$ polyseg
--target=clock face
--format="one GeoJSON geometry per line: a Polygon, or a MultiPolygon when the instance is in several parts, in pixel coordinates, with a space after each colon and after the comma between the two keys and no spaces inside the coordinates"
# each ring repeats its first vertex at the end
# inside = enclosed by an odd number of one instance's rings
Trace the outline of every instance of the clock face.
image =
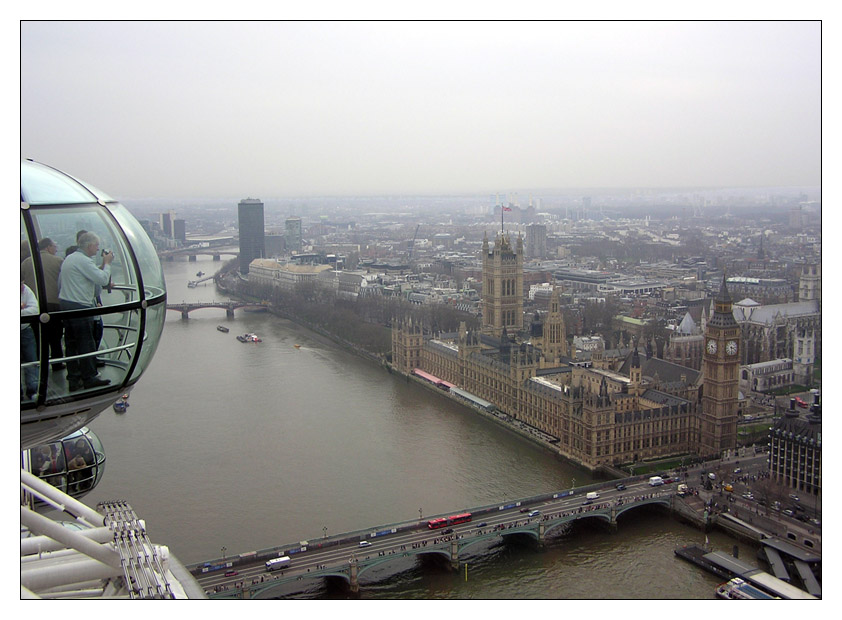
{"type": "Polygon", "coordinates": [[[709,340],[707,344],[707,349],[708,353],[713,354],[715,354],[717,350],[717,342],[714,340],[709,340]]]}
{"type": "Polygon", "coordinates": [[[738,349],[737,342],[735,341],[728,341],[725,350],[728,355],[734,355],[736,354],[738,349]]]}

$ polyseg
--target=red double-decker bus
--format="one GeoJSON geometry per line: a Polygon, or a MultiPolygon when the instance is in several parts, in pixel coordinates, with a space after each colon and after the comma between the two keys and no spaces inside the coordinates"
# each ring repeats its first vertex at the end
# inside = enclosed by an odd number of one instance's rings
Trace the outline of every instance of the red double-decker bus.
{"type": "Polygon", "coordinates": [[[428,521],[427,525],[429,529],[437,529],[449,526],[468,522],[472,520],[472,513],[462,513],[458,514],[434,519],[428,521]]]}

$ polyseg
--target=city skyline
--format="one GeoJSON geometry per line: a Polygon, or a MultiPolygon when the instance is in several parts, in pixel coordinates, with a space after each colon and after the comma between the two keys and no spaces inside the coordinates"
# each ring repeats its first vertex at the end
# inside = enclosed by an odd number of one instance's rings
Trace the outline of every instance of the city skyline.
{"type": "Polygon", "coordinates": [[[622,187],[817,186],[821,184],[821,22],[395,22],[21,22],[21,155],[62,169],[121,198],[419,194],[511,192],[529,188],[622,187]]]}

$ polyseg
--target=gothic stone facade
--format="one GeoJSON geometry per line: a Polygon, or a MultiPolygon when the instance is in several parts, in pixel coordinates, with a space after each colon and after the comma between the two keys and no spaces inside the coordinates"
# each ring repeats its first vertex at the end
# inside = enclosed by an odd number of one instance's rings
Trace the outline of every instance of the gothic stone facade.
{"type": "Polygon", "coordinates": [[[392,351],[395,367],[409,374],[412,370],[411,360],[420,357],[419,368],[495,404],[500,411],[559,439],[556,445],[561,455],[590,469],[692,452],[696,444],[699,391],[697,374],[687,369],[681,369],[685,375],[690,372],[693,377],[682,382],[656,384],[649,378],[644,379],[636,352],[630,355],[631,369],[628,376],[599,367],[587,368],[566,363],[555,368],[543,368],[541,351],[524,344],[494,343],[490,337],[461,330],[456,339],[423,337],[419,327],[394,327],[393,344],[398,348],[392,351]]]}

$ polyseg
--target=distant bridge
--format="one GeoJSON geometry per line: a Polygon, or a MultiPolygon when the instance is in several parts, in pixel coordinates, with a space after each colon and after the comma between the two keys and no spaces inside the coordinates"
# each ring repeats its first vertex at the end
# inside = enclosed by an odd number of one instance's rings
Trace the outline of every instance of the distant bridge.
{"type": "Polygon", "coordinates": [[[628,479],[628,487],[621,490],[602,484],[468,510],[461,509],[455,512],[471,512],[471,520],[449,528],[429,529],[425,520],[416,520],[321,538],[187,566],[211,598],[275,598],[312,585],[312,580],[339,579],[345,582],[353,594],[359,591],[359,578],[372,568],[387,563],[406,563],[418,556],[437,556],[456,570],[470,555],[469,551],[480,554],[490,545],[508,540],[533,539],[540,548],[547,536],[566,533],[575,521],[583,519],[603,520],[610,529],[616,528],[618,517],[627,511],[654,504],[670,509],[677,499],[671,487],[653,488],[639,479],[628,479]],[[285,555],[291,559],[290,565],[281,571],[268,572],[264,565],[267,560],[285,555]],[[599,497],[587,501],[587,491],[599,489],[599,497]]]}
{"type": "Polygon", "coordinates": [[[226,310],[226,316],[230,318],[234,318],[234,311],[237,309],[254,312],[266,311],[269,307],[269,302],[264,302],[260,303],[236,301],[223,302],[212,301],[208,302],[194,302],[168,303],[165,308],[169,310],[181,312],[182,319],[188,319],[191,311],[204,308],[220,308],[226,310]]]}
{"type": "Polygon", "coordinates": [[[239,256],[239,248],[235,246],[227,246],[223,247],[187,248],[161,251],[158,255],[161,260],[173,261],[178,256],[187,256],[190,262],[196,261],[197,255],[208,255],[212,256],[214,261],[221,261],[221,255],[239,256]]]}

